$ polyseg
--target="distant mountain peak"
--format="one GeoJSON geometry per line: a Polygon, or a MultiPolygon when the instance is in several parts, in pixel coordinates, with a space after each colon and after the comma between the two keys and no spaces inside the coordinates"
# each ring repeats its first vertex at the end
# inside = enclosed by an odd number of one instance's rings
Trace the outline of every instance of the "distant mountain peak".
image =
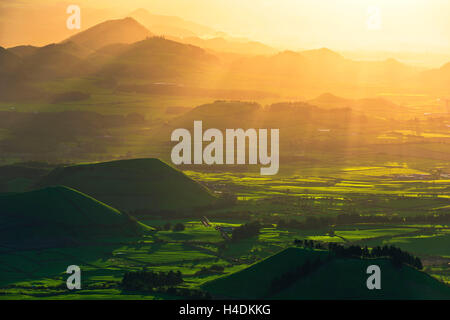
{"type": "Polygon", "coordinates": [[[322,58],[343,58],[340,54],[327,48],[323,47],[323,48],[307,50],[299,52],[302,54],[309,57],[322,58]]]}
{"type": "Polygon", "coordinates": [[[283,57],[292,58],[303,58],[303,55],[300,53],[295,51],[289,50],[284,50],[286,51],[282,51],[274,55],[274,57],[279,57],[279,58],[283,57]]]}
{"type": "Polygon", "coordinates": [[[174,36],[184,36],[186,35],[191,36],[195,35],[200,36],[209,36],[216,33],[216,31],[209,27],[193,22],[188,21],[176,16],[169,16],[154,14],[143,8],[140,8],[130,13],[129,16],[133,17],[146,26],[150,30],[158,34],[164,34],[174,36]],[[178,33],[176,35],[172,32],[178,33]]]}
{"type": "Polygon", "coordinates": [[[327,92],[325,93],[324,93],[317,97],[316,99],[342,99],[342,98],[335,95],[331,93],[327,92]]]}
{"type": "Polygon", "coordinates": [[[133,18],[131,17],[126,17],[121,19],[109,20],[96,25],[86,30],[82,31],[62,42],[68,42],[70,41],[92,50],[96,50],[107,45],[117,43],[125,43],[127,44],[139,41],[153,35],[151,32],[133,18]]]}
{"type": "Polygon", "coordinates": [[[139,8],[137,9],[130,13],[132,14],[129,15],[140,14],[149,14],[151,13],[147,10],[143,8],[139,8]]]}
{"type": "Polygon", "coordinates": [[[328,93],[324,93],[312,100],[312,101],[316,102],[331,103],[336,103],[341,102],[348,101],[347,99],[337,96],[331,93],[327,92],[328,93]]]}

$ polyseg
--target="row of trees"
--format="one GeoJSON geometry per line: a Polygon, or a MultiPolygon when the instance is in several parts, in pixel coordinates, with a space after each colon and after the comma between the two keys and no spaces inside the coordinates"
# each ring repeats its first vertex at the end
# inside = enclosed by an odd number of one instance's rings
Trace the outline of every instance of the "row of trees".
{"type": "Polygon", "coordinates": [[[155,288],[161,287],[174,286],[183,283],[183,279],[180,271],[175,272],[171,271],[167,272],[159,272],[147,271],[143,270],[143,271],[132,272],[128,272],[124,274],[121,284],[121,287],[126,290],[137,291],[151,291],[155,288]]]}
{"type": "Polygon", "coordinates": [[[403,264],[406,264],[421,270],[423,267],[422,263],[419,257],[416,257],[409,253],[398,248],[394,246],[388,246],[386,245],[382,247],[377,246],[369,250],[367,246],[362,247],[357,245],[353,245],[346,247],[342,245],[334,243],[330,243],[328,246],[329,250],[334,253],[339,257],[349,257],[372,258],[377,258],[386,257],[391,259],[395,266],[399,267],[403,264]]]}
{"type": "Polygon", "coordinates": [[[325,245],[320,242],[311,240],[304,239],[306,240],[300,240],[296,239],[295,238],[294,243],[297,246],[301,246],[305,248],[309,248],[314,249],[314,248],[319,249],[326,249],[325,245]]]}
{"type": "Polygon", "coordinates": [[[380,258],[385,257],[391,259],[395,266],[400,266],[406,264],[421,270],[423,266],[420,258],[413,255],[394,246],[377,246],[371,249],[366,246],[362,247],[358,245],[345,246],[337,243],[330,243],[326,244],[318,241],[308,240],[300,240],[296,239],[293,243],[297,246],[301,246],[305,248],[320,249],[326,249],[335,254],[336,257],[349,257],[366,259],[369,258],[380,258]]]}

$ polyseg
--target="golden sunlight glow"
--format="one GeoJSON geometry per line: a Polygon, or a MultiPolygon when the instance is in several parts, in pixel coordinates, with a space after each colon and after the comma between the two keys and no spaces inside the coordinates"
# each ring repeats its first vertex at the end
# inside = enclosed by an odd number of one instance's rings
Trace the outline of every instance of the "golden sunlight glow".
{"type": "MultiPolygon", "coordinates": [[[[450,48],[450,21],[447,16],[450,11],[450,2],[446,0],[297,0],[157,0],[150,1],[141,0],[80,0],[76,2],[86,8],[101,10],[104,15],[122,17],[139,8],[144,8],[155,14],[175,16],[202,24],[236,37],[243,37],[259,41],[284,49],[301,49],[327,47],[336,50],[372,50],[426,52],[447,52],[450,48]]],[[[44,2],[49,6],[61,4],[65,1],[45,0],[39,2],[42,11],[44,2]]],[[[19,1],[22,6],[36,7],[35,1],[19,1]]],[[[16,1],[12,1],[7,4],[12,5],[16,1]]]]}
{"type": "Polygon", "coordinates": [[[447,19],[450,11],[450,2],[443,0],[294,0],[248,0],[244,1],[230,0],[173,0],[169,1],[161,0],[151,1],[135,0],[133,1],[116,1],[124,4],[126,9],[132,6],[143,6],[156,12],[179,16],[212,26],[220,30],[239,36],[243,36],[269,43],[291,48],[320,47],[330,47],[338,49],[414,50],[445,50],[450,48],[450,24],[447,19]],[[381,28],[373,30],[367,26],[369,22],[377,19],[372,8],[378,8],[381,28]]]}

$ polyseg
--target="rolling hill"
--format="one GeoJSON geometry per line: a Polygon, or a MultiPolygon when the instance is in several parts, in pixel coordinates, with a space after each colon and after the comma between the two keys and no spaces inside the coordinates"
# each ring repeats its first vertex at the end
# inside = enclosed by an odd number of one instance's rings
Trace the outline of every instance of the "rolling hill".
{"type": "Polygon", "coordinates": [[[288,300],[307,299],[450,299],[450,288],[439,282],[426,274],[408,266],[397,268],[393,266],[392,262],[386,259],[354,259],[334,258],[326,262],[312,273],[295,281],[289,286],[276,294],[270,294],[269,288],[273,280],[303,264],[308,260],[310,261],[320,257],[322,261],[328,256],[328,251],[293,248],[289,248],[245,269],[203,284],[203,288],[214,296],[237,299],[284,299],[288,300]],[[366,270],[368,266],[373,264],[381,266],[381,290],[368,290],[366,286],[367,275],[366,270]]]}
{"type": "Polygon", "coordinates": [[[450,80],[450,61],[437,69],[435,69],[424,71],[415,79],[415,85],[419,88],[423,88],[430,92],[434,92],[440,95],[447,96],[449,95],[448,84],[450,80]]]}
{"type": "Polygon", "coordinates": [[[9,48],[7,50],[16,55],[22,58],[23,58],[32,54],[36,52],[39,48],[39,47],[28,45],[19,45],[21,46],[17,46],[9,48]]]}
{"type": "Polygon", "coordinates": [[[414,117],[412,110],[406,107],[398,105],[388,100],[381,98],[348,99],[346,99],[329,93],[325,93],[307,102],[317,106],[328,109],[345,108],[349,108],[356,112],[370,115],[380,117],[392,118],[399,117],[414,117]]]}
{"type": "Polygon", "coordinates": [[[35,183],[39,179],[48,174],[49,169],[45,168],[38,167],[34,167],[26,164],[15,164],[11,165],[0,166],[0,192],[21,192],[28,191],[27,189],[35,183]]]}
{"type": "Polygon", "coordinates": [[[212,128],[236,128],[259,127],[263,109],[259,104],[250,102],[238,101],[216,101],[216,102],[199,106],[180,116],[169,123],[172,128],[190,128],[195,120],[201,119],[205,127],[212,128]]]}
{"type": "Polygon", "coordinates": [[[23,62],[20,69],[23,74],[28,74],[30,78],[42,80],[43,79],[52,79],[70,76],[77,76],[88,73],[93,67],[83,59],[92,51],[73,42],[63,42],[65,43],[51,44],[32,50],[32,53],[24,57],[23,62]]]}
{"type": "Polygon", "coordinates": [[[271,47],[259,42],[253,41],[238,41],[233,38],[225,38],[219,37],[204,39],[197,37],[186,37],[179,39],[173,39],[180,42],[194,45],[206,49],[212,50],[216,52],[232,53],[246,55],[270,55],[276,53],[277,50],[271,47]]]}
{"type": "Polygon", "coordinates": [[[230,65],[230,72],[227,80],[231,82],[238,81],[247,82],[260,90],[269,90],[287,95],[297,95],[302,91],[310,95],[316,95],[328,91],[332,91],[338,94],[355,96],[355,86],[359,91],[357,97],[369,96],[380,93],[384,90],[404,90],[418,72],[416,68],[401,63],[393,59],[381,61],[359,61],[347,59],[339,54],[323,47],[322,49],[303,51],[284,51],[268,57],[257,56],[238,58],[230,65]]]}
{"type": "Polygon", "coordinates": [[[212,204],[216,199],[208,190],[179,171],[157,159],[136,159],[132,160],[124,160],[101,163],[88,164],[65,167],[55,169],[40,181],[38,186],[64,185],[76,189],[112,206],[122,210],[144,210],[150,212],[157,212],[179,210],[187,210],[212,204]]]}
{"type": "Polygon", "coordinates": [[[30,98],[35,98],[39,93],[37,89],[25,83],[31,75],[24,67],[24,62],[22,58],[10,51],[0,46],[0,101],[9,101],[17,99],[19,97],[22,99],[30,98]]]}
{"type": "Polygon", "coordinates": [[[0,66],[1,74],[5,76],[9,75],[9,74],[14,72],[16,68],[20,65],[22,61],[21,61],[20,57],[6,49],[2,47],[0,47],[0,66]]]}
{"type": "Polygon", "coordinates": [[[192,83],[193,79],[192,76],[199,76],[203,79],[205,74],[213,74],[218,61],[218,59],[201,48],[169,40],[159,37],[152,37],[132,44],[125,48],[121,48],[118,55],[102,68],[99,72],[100,75],[120,79],[132,79],[134,82],[137,79],[145,79],[154,82],[172,82],[184,84],[192,83]]]}
{"type": "MultiPolygon", "coordinates": [[[[167,131],[176,128],[191,128],[195,120],[202,119],[204,128],[218,128],[222,129],[231,128],[278,128],[284,132],[285,136],[284,141],[292,139],[301,132],[301,134],[305,134],[309,130],[316,131],[321,128],[338,129],[346,128],[350,120],[359,118],[349,109],[344,107],[333,109],[321,108],[314,105],[302,102],[282,102],[264,106],[264,107],[257,103],[241,101],[216,101],[213,103],[207,104],[196,107],[191,110],[172,120],[165,126],[167,131]]],[[[169,134],[165,131],[164,135],[169,134]]]]}
{"type": "Polygon", "coordinates": [[[56,186],[23,193],[0,194],[0,221],[1,228],[0,237],[2,245],[9,248],[30,249],[49,247],[61,247],[69,245],[81,245],[91,241],[96,241],[100,237],[114,238],[128,236],[135,236],[151,229],[117,210],[75,190],[66,187],[56,186]]]}

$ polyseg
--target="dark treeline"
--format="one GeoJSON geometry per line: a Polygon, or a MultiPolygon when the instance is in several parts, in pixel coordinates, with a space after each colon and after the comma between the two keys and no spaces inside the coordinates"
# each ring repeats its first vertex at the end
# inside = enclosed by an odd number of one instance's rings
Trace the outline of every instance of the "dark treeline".
{"type": "Polygon", "coordinates": [[[413,255],[394,246],[388,246],[386,245],[382,247],[378,246],[373,248],[370,251],[367,246],[363,247],[356,245],[352,245],[347,247],[335,243],[331,243],[327,246],[331,252],[335,253],[337,257],[349,257],[372,258],[380,258],[385,257],[391,259],[394,265],[399,267],[403,264],[407,264],[420,270],[424,267],[423,266],[420,258],[413,256],[413,255]]]}
{"type": "Polygon", "coordinates": [[[159,290],[158,292],[167,294],[179,297],[181,297],[187,300],[208,300],[212,299],[212,296],[207,292],[198,289],[188,288],[180,288],[170,287],[164,290],[159,290]]]}
{"type": "Polygon", "coordinates": [[[251,222],[240,226],[234,229],[232,235],[232,241],[237,241],[248,238],[258,235],[262,226],[259,222],[255,221],[256,222],[251,222]]]}
{"type": "Polygon", "coordinates": [[[182,231],[186,230],[185,229],[185,225],[182,223],[176,223],[172,228],[172,225],[169,221],[162,226],[154,226],[155,230],[160,231],[169,231],[171,230],[175,232],[182,231]]]}
{"type": "Polygon", "coordinates": [[[150,291],[154,288],[172,286],[178,285],[183,283],[182,275],[180,271],[176,272],[170,271],[166,273],[162,272],[157,273],[152,271],[139,271],[135,272],[128,272],[124,274],[121,284],[121,287],[126,290],[137,291],[150,291]]]}
{"type": "Polygon", "coordinates": [[[221,274],[223,273],[225,269],[223,266],[219,265],[212,265],[208,267],[202,267],[202,269],[196,272],[195,275],[199,276],[200,275],[208,275],[217,274],[221,274]]]}
{"type": "Polygon", "coordinates": [[[375,257],[390,257],[395,266],[401,266],[402,264],[406,264],[414,267],[419,270],[423,269],[423,265],[421,259],[418,257],[416,257],[405,251],[403,251],[399,248],[392,246],[384,246],[382,247],[378,246],[373,248],[370,252],[370,256],[375,257]]]}
{"type": "Polygon", "coordinates": [[[296,246],[301,246],[305,248],[318,249],[327,249],[327,247],[325,245],[318,241],[309,240],[305,239],[306,240],[299,240],[297,239],[293,241],[296,246]]]}
{"type": "Polygon", "coordinates": [[[211,299],[211,295],[208,293],[198,289],[173,287],[183,283],[182,275],[179,271],[177,272],[170,271],[167,273],[162,272],[158,273],[150,271],[140,271],[136,272],[129,272],[125,273],[120,286],[125,290],[134,291],[149,291],[181,297],[188,300],[206,300],[211,299]]]}
{"type": "Polygon", "coordinates": [[[284,273],[279,277],[276,278],[271,282],[269,290],[269,294],[273,295],[286,289],[295,282],[301,278],[308,275],[312,273],[321,267],[325,262],[318,258],[311,261],[307,259],[303,265],[299,266],[293,270],[284,273]]]}
{"type": "Polygon", "coordinates": [[[414,223],[437,224],[450,224],[450,214],[444,213],[437,214],[429,214],[412,216],[408,217],[390,216],[361,215],[357,214],[341,214],[335,217],[307,217],[304,221],[300,221],[293,219],[280,219],[276,221],[278,226],[282,228],[289,228],[309,230],[316,229],[327,228],[333,225],[350,225],[360,223],[396,223],[394,224],[403,223],[414,223]]]}
{"type": "MultiPolygon", "coordinates": [[[[334,253],[336,257],[351,258],[349,257],[367,259],[376,258],[389,258],[395,266],[399,267],[403,264],[411,266],[419,270],[424,269],[420,258],[413,255],[394,246],[376,246],[370,250],[367,246],[362,247],[358,245],[354,245],[346,246],[335,243],[328,243],[327,247],[330,253],[334,253]]],[[[307,248],[326,249],[326,244],[311,240],[296,240],[293,241],[295,245],[307,248]]]]}

